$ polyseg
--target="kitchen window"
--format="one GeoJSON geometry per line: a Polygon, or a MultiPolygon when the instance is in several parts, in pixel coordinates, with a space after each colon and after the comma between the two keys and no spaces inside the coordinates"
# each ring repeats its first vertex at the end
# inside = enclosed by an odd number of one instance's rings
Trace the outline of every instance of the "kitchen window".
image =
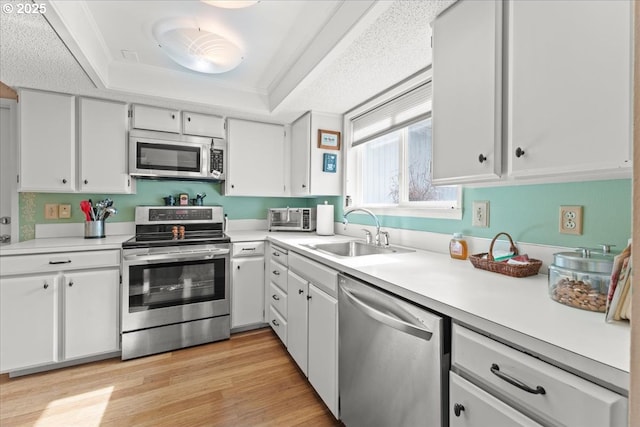
{"type": "Polygon", "coordinates": [[[431,107],[431,77],[424,75],[392,89],[364,106],[346,114],[347,142],[346,194],[350,197],[351,206],[367,207],[376,213],[387,215],[450,218],[461,219],[461,188],[457,186],[433,186],[432,181],[432,130],[431,107]]]}

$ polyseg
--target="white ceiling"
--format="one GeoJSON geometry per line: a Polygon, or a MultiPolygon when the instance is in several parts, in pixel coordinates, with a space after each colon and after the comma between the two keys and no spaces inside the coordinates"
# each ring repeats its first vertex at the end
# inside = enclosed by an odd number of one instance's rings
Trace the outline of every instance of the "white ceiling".
{"type": "MultiPolygon", "coordinates": [[[[15,7],[13,13],[0,13],[0,80],[11,87],[28,87],[101,97],[229,115],[267,119],[288,123],[307,110],[335,113],[343,113],[427,66],[431,63],[430,32],[429,22],[455,0],[389,1],[357,0],[264,0],[246,9],[220,9],[198,1],[115,0],[43,1],[46,7],[46,14],[18,14],[15,7]],[[203,74],[180,67],[164,54],[152,34],[153,25],[166,18],[182,18],[216,31],[244,49],[244,59],[236,69],[220,74],[203,74]],[[126,59],[122,51],[130,53],[126,59]]],[[[23,2],[2,0],[2,5],[23,2]]]]}

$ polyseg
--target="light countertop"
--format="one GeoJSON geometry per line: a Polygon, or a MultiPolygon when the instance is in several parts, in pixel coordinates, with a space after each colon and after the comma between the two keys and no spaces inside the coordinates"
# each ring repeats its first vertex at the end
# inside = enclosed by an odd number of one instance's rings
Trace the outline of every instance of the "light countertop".
{"type": "Polygon", "coordinates": [[[330,240],[350,240],[344,236],[322,237],[313,235],[270,233],[268,240],[323,263],[337,270],[348,274],[448,316],[457,321],[490,334],[565,368],[627,390],[630,366],[630,327],[628,322],[605,323],[604,314],[574,308],[553,301],[548,294],[548,280],[546,274],[522,278],[515,278],[474,268],[470,262],[451,259],[448,255],[418,250],[414,252],[388,255],[371,255],[352,258],[334,257],[300,245],[330,240]]]}
{"type": "MultiPolygon", "coordinates": [[[[417,303],[534,354],[561,367],[623,390],[628,390],[630,363],[630,327],[628,322],[605,323],[604,314],[569,307],[553,301],[548,295],[548,284],[546,274],[523,278],[514,278],[473,268],[469,261],[452,260],[448,255],[419,250],[413,252],[389,255],[372,255],[351,258],[335,257],[301,246],[304,244],[354,239],[348,236],[321,236],[311,233],[272,233],[253,229],[252,231],[234,231],[227,233],[233,242],[269,240],[279,245],[314,259],[339,271],[348,274],[417,303]]],[[[0,255],[7,256],[54,252],[120,249],[123,242],[132,235],[114,235],[99,239],[87,239],[75,237],[35,239],[0,247],[0,255]]]]}
{"type": "Polygon", "coordinates": [[[83,237],[63,237],[34,239],[16,243],[0,247],[0,256],[24,255],[33,254],[55,252],[100,250],[115,249],[121,249],[123,242],[134,236],[130,235],[111,235],[103,238],[86,239],[83,237]]]}

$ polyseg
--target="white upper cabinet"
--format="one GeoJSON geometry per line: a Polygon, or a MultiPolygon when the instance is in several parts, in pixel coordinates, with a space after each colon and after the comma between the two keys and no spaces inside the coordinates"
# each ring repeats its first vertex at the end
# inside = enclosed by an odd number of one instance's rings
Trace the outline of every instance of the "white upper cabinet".
{"type": "Polygon", "coordinates": [[[437,17],[434,23],[433,82],[434,179],[441,184],[498,180],[506,166],[506,179],[553,176],[575,178],[627,175],[631,170],[632,76],[632,3],[624,1],[512,1],[505,3],[506,27],[502,31],[501,2],[461,0],[437,17]],[[501,55],[501,44],[507,47],[501,55]],[[501,109],[500,99],[506,101],[501,109]]]}
{"type": "Polygon", "coordinates": [[[76,154],[75,147],[76,141],[75,98],[70,95],[21,89],[19,93],[18,112],[19,150],[19,180],[18,191],[73,192],[76,188],[76,154]]]}
{"type": "Polygon", "coordinates": [[[160,131],[175,133],[180,133],[180,111],[178,110],[160,108],[142,105],[132,105],[132,128],[138,129],[160,131]]]}
{"type": "Polygon", "coordinates": [[[285,130],[283,125],[263,123],[229,118],[227,122],[228,157],[227,178],[225,182],[225,194],[231,196],[286,196],[285,177],[285,130]]]}
{"type": "Polygon", "coordinates": [[[292,196],[324,195],[340,195],[342,191],[342,177],[341,150],[335,150],[319,149],[318,144],[318,131],[321,129],[341,132],[342,124],[340,116],[307,112],[291,125],[291,187],[290,192],[292,196]],[[335,168],[325,168],[325,155],[335,156],[337,162],[332,162],[335,168]]]}
{"type": "Polygon", "coordinates": [[[464,0],[455,4],[440,15],[433,24],[433,176],[435,183],[449,183],[494,180],[500,177],[502,148],[501,128],[502,88],[501,72],[502,62],[502,3],[498,1],[474,1],[464,0]]]}
{"type": "Polygon", "coordinates": [[[183,128],[183,134],[217,138],[224,138],[224,120],[222,117],[197,113],[187,112],[182,112],[183,128]]]}
{"type": "Polygon", "coordinates": [[[132,183],[128,174],[127,163],[127,104],[90,98],[78,98],[76,110],[76,98],[69,95],[21,89],[19,98],[20,170],[19,191],[59,192],[132,193],[132,183]]]}
{"type": "Polygon", "coordinates": [[[632,77],[632,2],[628,1],[555,1],[551,2],[513,1],[509,4],[508,95],[508,144],[509,174],[516,176],[539,175],[612,170],[631,167],[632,77]]]}
{"type": "Polygon", "coordinates": [[[132,181],[128,173],[127,156],[127,105],[123,103],[87,98],[78,98],[78,129],[79,171],[78,178],[80,192],[105,193],[130,193],[132,189],[132,181]]]}

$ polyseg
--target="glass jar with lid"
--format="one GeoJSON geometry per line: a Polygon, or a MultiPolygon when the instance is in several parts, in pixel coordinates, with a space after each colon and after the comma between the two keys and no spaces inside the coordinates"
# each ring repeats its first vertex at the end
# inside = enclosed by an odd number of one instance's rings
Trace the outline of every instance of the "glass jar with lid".
{"type": "Polygon", "coordinates": [[[553,300],[569,306],[592,311],[605,312],[606,302],[613,265],[614,255],[609,251],[610,245],[603,245],[603,250],[597,250],[582,248],[573,252],[562,252],[554,254],[554,262],[549,268],[549,295],[553,300]]]}

